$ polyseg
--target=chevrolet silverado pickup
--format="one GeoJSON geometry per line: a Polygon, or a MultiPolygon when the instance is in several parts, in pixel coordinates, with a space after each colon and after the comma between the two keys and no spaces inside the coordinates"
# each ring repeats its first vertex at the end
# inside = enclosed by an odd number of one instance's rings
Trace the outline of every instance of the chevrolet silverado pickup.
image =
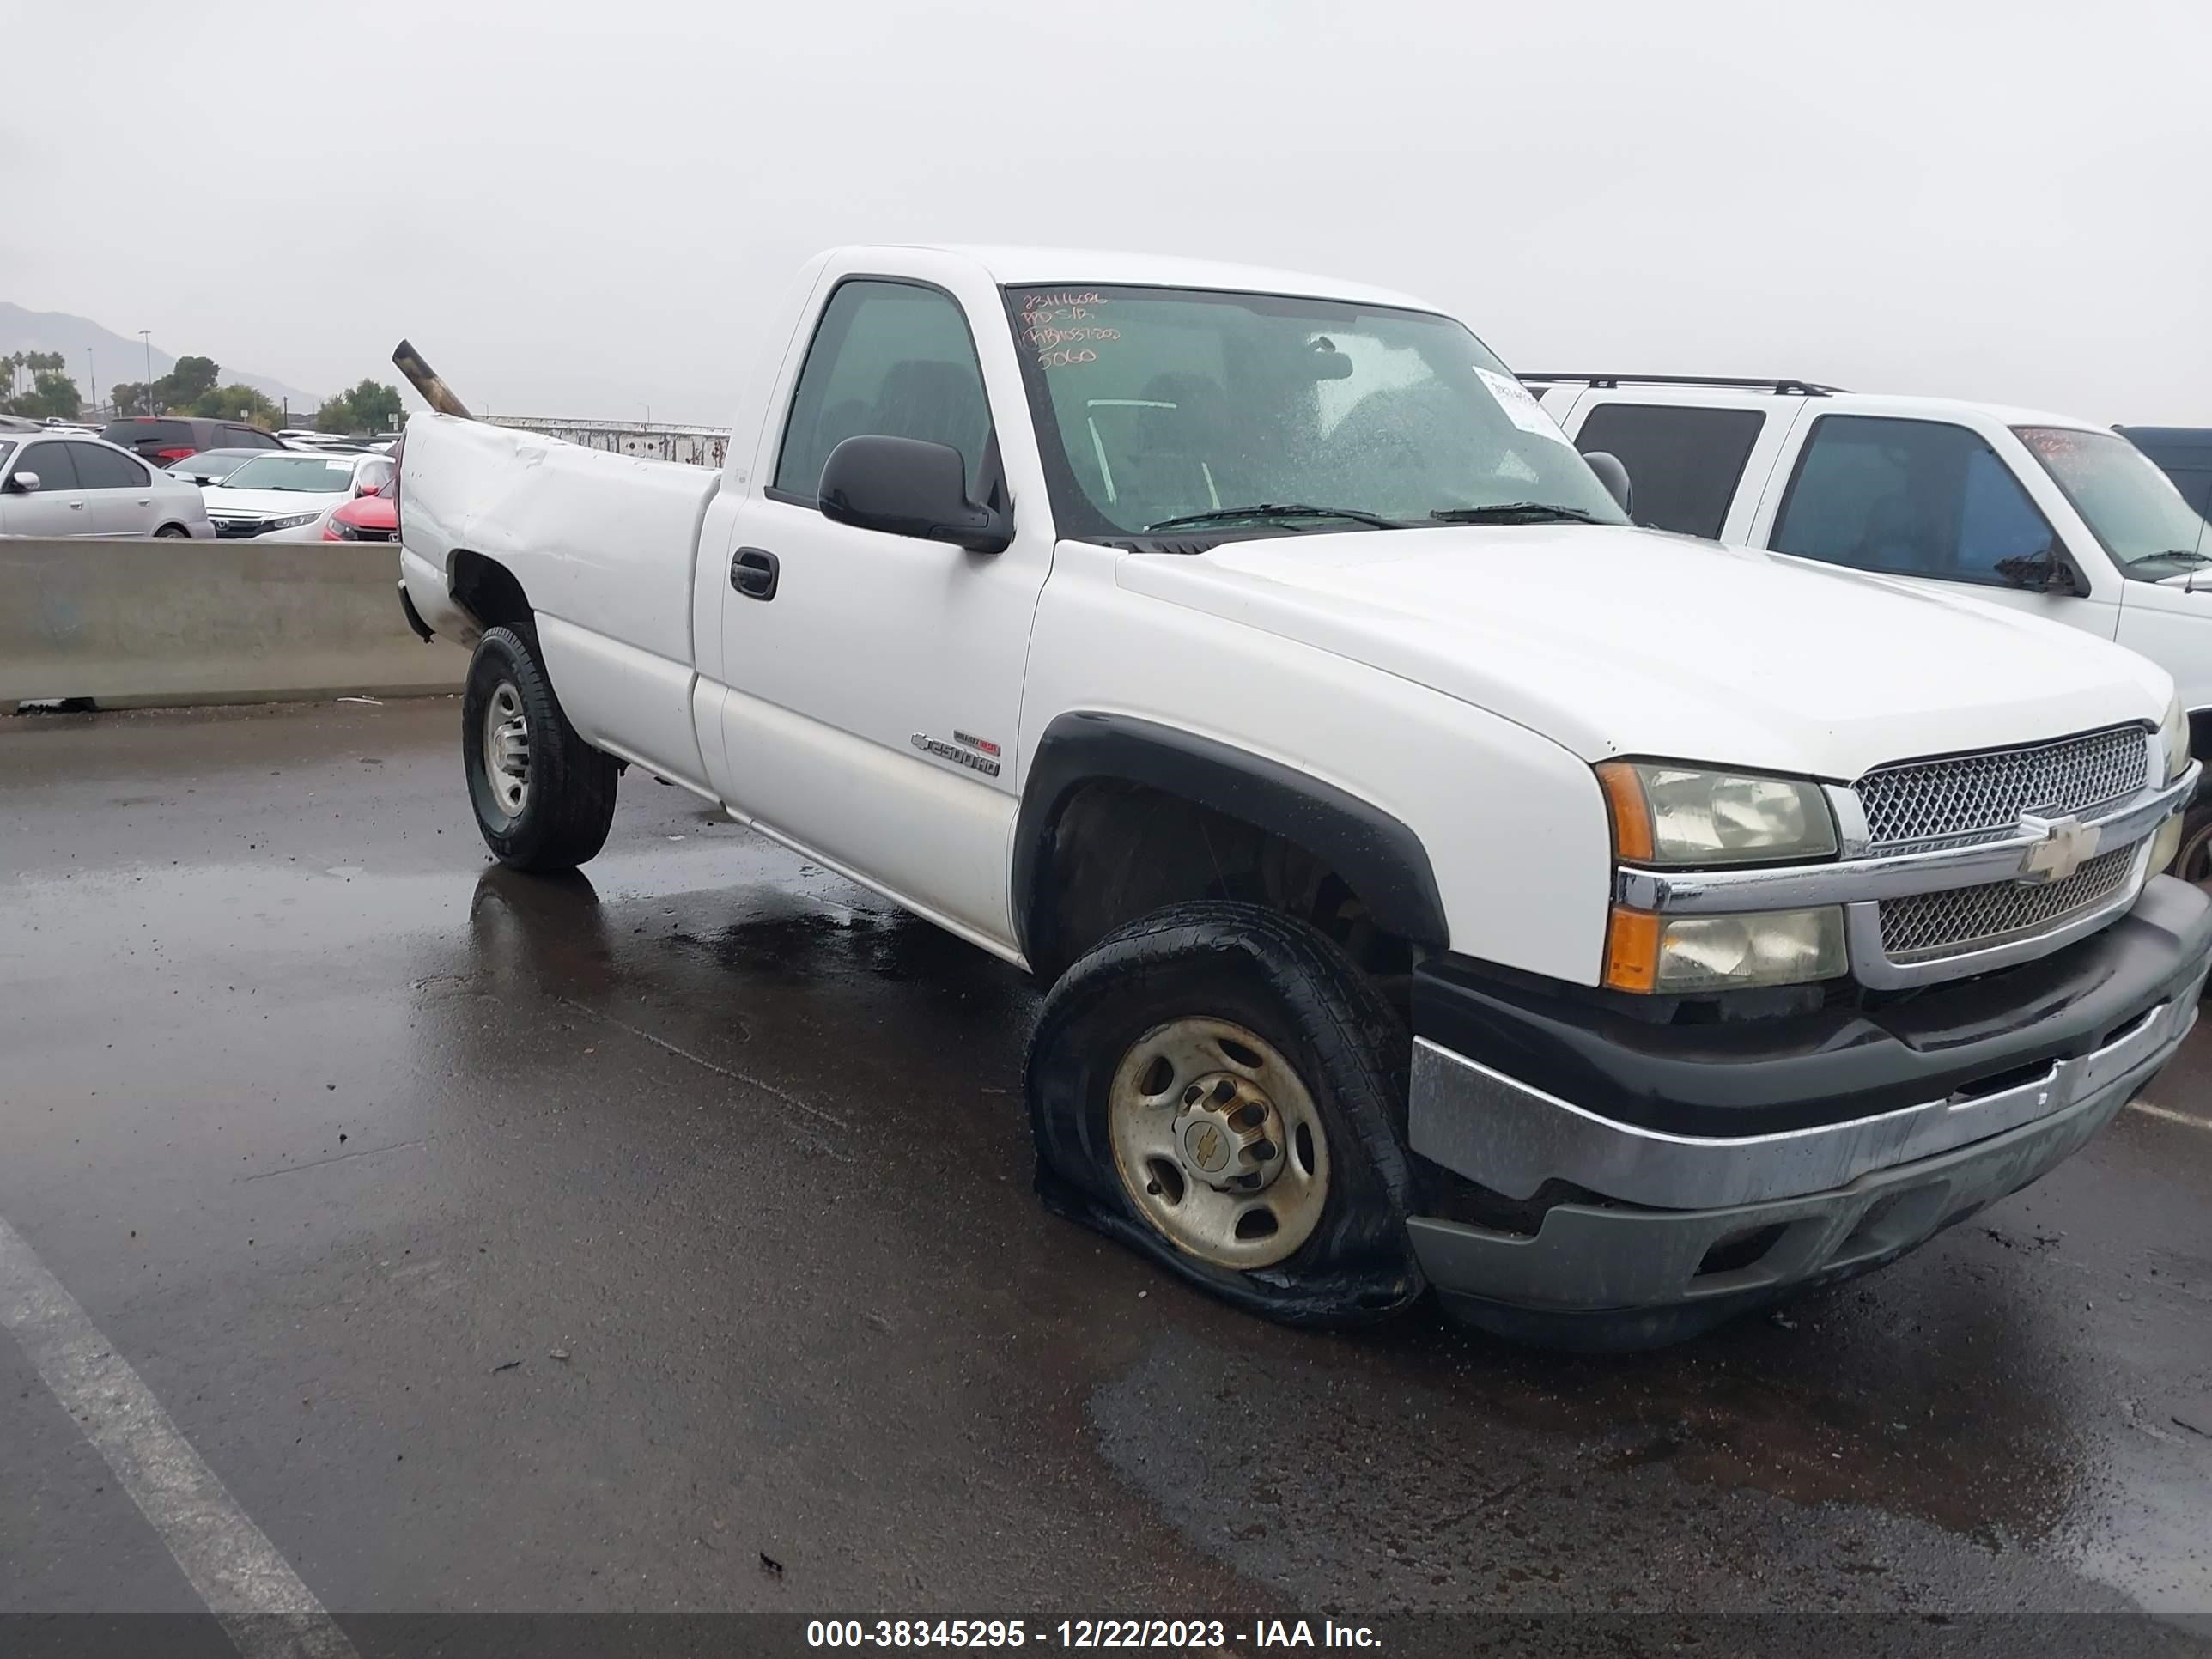
{"type": "MultiPolygon", "coordinates": [[[[1638,522],[1888,575],[1959,599],[2024,611],[2112,640],[2150,657],[2173,675],[2191,730],[2193,757],[2212,757],[2212,526],[2130,436],[2069,416],[1947,398],[1856,392],[1807,381],[1675,376],[1526,375],[1580,449],[1613,455],[1630,475],[1638,522]]],[[[2173,872],[2199,884],[2212,882],[2212,801],[2201,793],[2190,808],[2173,872]]]]}
{"type": "Polygon", "coordinates": [[[1451,1315],[1539,1342],[1649,1346],[1889,1261],[2058,1164],[2145,1087],[2192,1024],[2212,949],[2212,900],[2164,874],[2197,772],[2169,675],[2117,644],[2036,618],[1951,605],[1899,580],[1632,526],[1610,459],[1586,459],[1492,352],[1437,307],[1358,284],[1176,259],[1018,249],[873,247],[829,252],[804,269],[766,339],[719,471],[617,456],[440,413],[410,422],[398,484],[402,603],[413,626],[472,645],[459,733],[469,799],[492,854],[522,871],[569,870],[602,848],[626,767],[669,781],[1044,981],[1024,1073],[1041,1197],[1231,1304],[1291,1323],[1351,1324],[1437,1296],[1451,1315]]]}

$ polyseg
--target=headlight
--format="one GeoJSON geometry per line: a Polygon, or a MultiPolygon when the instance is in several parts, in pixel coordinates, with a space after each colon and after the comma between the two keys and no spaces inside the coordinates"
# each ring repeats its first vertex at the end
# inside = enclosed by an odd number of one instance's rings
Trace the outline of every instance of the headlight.
{"type": "Polygon", "coordinates": [[[2191,732],[2188,718],[2178,695],[2170,703],[2160,728],[2160,737],[2166,760],[2166,782],[2171,783],[2178,780],[2186,769],[2190,763],[2191,732]]]}
{"type": "Polygon", "coordinates": [[[1839,907],[1711,916],[1667,917],[1616,905],[1608,927],[1604,982],[1613,989],[1660,994],[1678,994],[1813,982],[1841,975],[1848,970],[1843,914],[1839,907]]]}
{"type": "Polygon", "coordinates": [[[358,532],[353,526],[334,514],[327,522],[325,528],[325,540],[359,540],[358,532]]]}
{"type": "Polygon", "coordinates": [[[1838,844],[1832,818],[1820,787],[1801,781],[1715,771],[1662,763],[1607,762],[1596,769],[1611,810],[1616,859],[1625,862],[1693,866],[1822,858],[1834,855],[1838,844]]]}
{"type": "Polygon", "coordinates": [[[294,528],[310,523],[319,515],[315,514],[306,514],[272,519],[265,521],[261,527],[264,532],[294,528]]]}

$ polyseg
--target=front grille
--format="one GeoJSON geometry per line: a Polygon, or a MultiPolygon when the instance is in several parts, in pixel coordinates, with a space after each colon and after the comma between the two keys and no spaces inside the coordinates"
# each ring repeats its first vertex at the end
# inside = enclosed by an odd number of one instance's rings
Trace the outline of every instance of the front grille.
{"type": "Polygon", "coordinates": [[[1874,848],[1884,851],[1929,842],[1970,842],[2016,834],[2022,814],[2046,817],[2085,813],[2131,796],[2149,783],[2148,737],[2139,726],[2123,726],[2030,746],[1884,766],[1867,774],[1856,785],[1874,848]]]}
{"type": "Polygon", "coordinates": [[[216,537],[220,538],[230,538],[251,537],[260,532],[264,527],[263,521],[214,519],[213,523],[216,537]]]}
{"type": "Polygon", "coordinates": [[[1938,960],[2043,933],[2112,899],[2128,883],[2137,848],[2134,844],[2093,857],[2066,878],[2033,886],[2008,881],[1883,900],[1878,907],[1882,949],[1891,962],[1900,965],[1938,960]]]}

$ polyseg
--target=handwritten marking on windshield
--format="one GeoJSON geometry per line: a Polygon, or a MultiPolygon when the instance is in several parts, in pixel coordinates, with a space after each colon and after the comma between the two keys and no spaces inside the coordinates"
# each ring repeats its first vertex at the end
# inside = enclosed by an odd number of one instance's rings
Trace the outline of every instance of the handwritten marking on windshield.
{"type": "Polygon", "coordinates": [[[1048,349],[1090,341],[1115,341],[1121,337],[1119,329],[1094,325],[1079,325],[1065,328],[1048,325],[1031,326],[1024,331],[1023,339],[1032,347],[1048,349]]]}
{"type": "Polygon", "coordinates": [[[1109,303],[1094,290],[1036,293],[1025,295],[1022,304],[1023,343],[1036,351],[1038,367],[1047,369],[1095,362],[1100,359],[1095,344],[1121,340],[1120,329],[1091,320],[1094,309],[1109,303]]]}

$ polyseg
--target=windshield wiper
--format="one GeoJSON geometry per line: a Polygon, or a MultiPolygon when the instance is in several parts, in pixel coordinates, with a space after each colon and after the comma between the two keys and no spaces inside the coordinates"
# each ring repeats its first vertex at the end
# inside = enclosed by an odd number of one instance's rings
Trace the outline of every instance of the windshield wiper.
{"type": "Polygon", "coordinates": [[[1433,510],[1428,516],[1436,522],[1452,524],[1530,523],[1565,522],[1592,524],[1605,522],[1587,511],[1550,503],[1523,501],[1433,510]]]}
{"type": "Polygon", "coordinates": [[[1404,527],[1401,522],[1363,510],[1302,504],[1261,503],[1247,506],[1218,508],[1170,517],[1144,526],[1147,532],[1182,527],[1194,527],[1250,520],[1287,520],[1338,519],[1363,524],[1376,528],[1393,529],[1404,527]]]}
{"type": "Polygon", "coordinates": [[[2212,556],[2193,550],[2170,550],[2141,556],[2128,562],[2132,566],[2163,560],[2181,560],[2201,565],[2212,563],[2212,556]]]}

